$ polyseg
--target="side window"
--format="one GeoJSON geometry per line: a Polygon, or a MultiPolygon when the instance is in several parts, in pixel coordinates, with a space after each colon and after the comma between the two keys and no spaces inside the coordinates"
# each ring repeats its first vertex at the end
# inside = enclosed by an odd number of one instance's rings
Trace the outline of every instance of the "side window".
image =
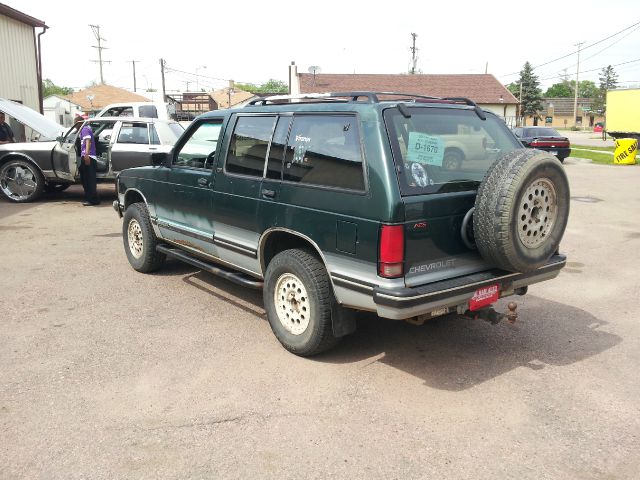
{"type": "Polygon", "coordinates": [[[280,117],[278,121],[269,152],[267,172],[267,178],[274,179],[281,179],[282,170],[282,166],[284,163],[286,148],[286,143],[291,121],[291,117],[280,117]]]}
{"type": "Polygon", "coordinates": [[[123,123],[117,140],[118,143],[139,144],[149,144],[149,138],[147,124],[123,123]]]}
{"type": "Polygon", "coordinates": [[[150,143],[154,145],[160,145],[161,143],[159,138],[157,132],[155,125],[151,124],[149,125],[150,135],[150,143]]]}
{"type": "Polygon", "coordinates": [[[287,181],[364,191],[364,176],[361,149],[356,117],[352,115],[301,115],[294,118],[286,151],[285,164],[283,171],[283,179],[287,181]]]}
{"type": "Polygon", "coordinates": [[[158,118],[158,113],[155,105],[141,105],[139,108],[139,116],[142,117],[154,118],[158,118]]]}
{"type": "Polygon", "coordinates": [[[221,120],[214,121],[200,124],[185,143],[182,146],[174,158],[173,165],[180,167],[205,168],[211,169],[218,143],[222,124],[221,120]]]}
{"type": "Polygon", "coordinates": [[[230,144],[226,162],[226,172],[245,175],[257,176],[262,177],[269,143],[272,135],[276,118],[275,116],[240,116],[237,120],[230,144]]]}

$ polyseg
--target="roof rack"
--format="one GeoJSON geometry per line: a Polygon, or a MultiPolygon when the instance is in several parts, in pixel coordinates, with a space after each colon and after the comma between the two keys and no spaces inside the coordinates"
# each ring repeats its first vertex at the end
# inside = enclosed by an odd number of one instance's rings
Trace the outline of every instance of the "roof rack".
{"type": "MultiPolygon", "coordinates": [[[[351,91],[347,92],[308,93],[293,95],[279,95],[253,100],[246,105],[257,106],[270,104],[287,103],[291,103],[295,100],[308,101],[304,103],[325,102],[352,102],[381,103],[379,96],[403,97],[405,101],[415,101],[415,99],[442,100],[461,101],[464,99],[444,99],[437,97],[414,94],[394,92],[351,91]]],[[[468,102],[472,101],[464,98],[468,102]]]]}
{"type": "Polygon", "coordinates": [[[473,107],[479,118],[485,120],[486,116],[480,107],[473,101],[465,97],[437,97],[413,94],[393,92],[352,91],[347,92],[308,93],[293,95],[276,95],[250,101],[246,106],[263,106],[269,104],[282,104],[293,103],[297,100],[300,103],[314,103],[319,102],[352,103],[358,102],[369,103],[381,103],[380,96],[389,97],[401,97],[396,101],[419,102],[422,100],[430,100],[440,102],[462,103],[473,107]]]}

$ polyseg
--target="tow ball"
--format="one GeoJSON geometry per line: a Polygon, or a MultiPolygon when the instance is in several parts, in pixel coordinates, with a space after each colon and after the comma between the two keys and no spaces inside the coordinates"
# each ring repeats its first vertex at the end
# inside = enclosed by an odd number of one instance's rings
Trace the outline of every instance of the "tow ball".
{"type": "Polygon", "coordinates": [[[505,319],[513,325],[517,319],[518,315],[516,311],[518,305],[514,302],[510,302],[507,307],[508,311],[505,313],[498,312],[491,306],[484,307],[475,311],[467,310],[464,314],[465,317],[476,320],[481,319],[495,325],[505,319]]]}

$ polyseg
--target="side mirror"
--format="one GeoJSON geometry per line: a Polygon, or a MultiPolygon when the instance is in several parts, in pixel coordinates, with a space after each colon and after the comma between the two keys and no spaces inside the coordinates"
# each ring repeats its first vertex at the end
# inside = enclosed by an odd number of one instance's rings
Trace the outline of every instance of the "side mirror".
{"type": "Polygon", "coordinates": [[[163,166],[170,167],[171,158],[170,154],[165,152],[153,152],[151,155],[151,161],[152,165],[157,166],[163,166]]]}
{"type": "Polygon", "coordinates": [[[61,135],[60,135],[56,137],[56,141],[60,143],[64,142],[63,141],[63,138],[65,138],[61,135]]]}
{"type": "Polygon", "coordinates": [[[111,135],[106,135],[104,138],[105,141],[109,142],[111,139],[111,135]]]}

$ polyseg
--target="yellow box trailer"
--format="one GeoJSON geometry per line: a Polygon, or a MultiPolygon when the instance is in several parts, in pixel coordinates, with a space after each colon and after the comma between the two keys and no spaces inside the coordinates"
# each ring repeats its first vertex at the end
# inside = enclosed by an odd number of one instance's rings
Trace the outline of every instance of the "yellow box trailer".
{"type": "Polygon", "coordinates": [[[615,138],[631,138],[640,139],[640,89],[620,89],[607,91],[606,100],[606,130],[608,134],[615,138]]]}

